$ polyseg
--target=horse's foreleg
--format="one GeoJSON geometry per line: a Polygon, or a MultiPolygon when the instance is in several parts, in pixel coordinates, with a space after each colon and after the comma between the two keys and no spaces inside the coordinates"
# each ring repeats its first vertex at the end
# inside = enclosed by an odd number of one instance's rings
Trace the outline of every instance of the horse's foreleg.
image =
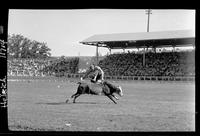
{"type": "Polygon", "coordinates": [[[119,100],[119,98],[112,94],[113,97],[117,100],[119,100]]]}
{"type": "Polygon", "coordinates": [[[112,96],[110,95],[105,95],[112,100],[115,104],[117,104],[114,100],[112,96]]]}

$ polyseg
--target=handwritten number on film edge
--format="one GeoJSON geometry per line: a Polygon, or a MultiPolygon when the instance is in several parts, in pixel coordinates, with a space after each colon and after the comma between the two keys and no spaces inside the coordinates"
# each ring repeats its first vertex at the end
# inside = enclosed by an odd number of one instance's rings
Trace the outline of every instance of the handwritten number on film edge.
{"type": "Polygon", "coordinates": [[[5,41],[0,39],[0,57],[2,58],[6,58],[6,48],[5,44],[7,44],[7,42],[5,42],[5,41]]]}
{"type": "MultiPolygon", "coordinates": [[[[0,79],[0,107],[7,107],[7,95],[6,80],[6,76],[2,79],[0,79]]],[[[5,44],[7,44],[7,42],[4,42],[6,41],[0,39],[0,58],[6,59],[6,48],[5,44]]]]}

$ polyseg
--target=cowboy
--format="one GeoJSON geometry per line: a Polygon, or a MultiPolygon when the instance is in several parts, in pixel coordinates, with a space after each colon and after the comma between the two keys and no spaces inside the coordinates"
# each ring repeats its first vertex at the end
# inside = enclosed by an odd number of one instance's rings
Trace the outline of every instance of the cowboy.
{"type": "Polygon", "coordinates": [[[91,80],[91,82],[96,83],[103,83],[104,79],[104,72],[103,71],[99,66],[95,66],[93,63],[89,68],[89,69],[83,77],[81,77],[81,80],[85,79],[91,72],[92,74],[93,72],[94,76],[91,80]]]}

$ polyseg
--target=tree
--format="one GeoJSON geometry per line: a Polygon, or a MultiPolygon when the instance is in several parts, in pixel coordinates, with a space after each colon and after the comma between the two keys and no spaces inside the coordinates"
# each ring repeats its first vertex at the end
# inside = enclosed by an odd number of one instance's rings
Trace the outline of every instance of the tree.
{"type": "Polygon", "coordinates": [[[39,49],[39,53],[40,57],[46,58],[47,57],[51,55],[50,53],[51,49],[46,46],[46,43],[41,43],[41,47],[39,49]]]}
{"type": "Polygon", "coordinates": [[[9,34],[8,39],[8,57],[17,58],[46,58],[52,55],[50,54],[51,49],[47,47],[47,44],[43,42],[39,42],[34,40],[31,40],[19,34],[15,35],[16,34],[14,34],[10,36],[9,34]]]}
{"type": "Polygon", "coordinates": [[[22,50],[21,51],[21,58],[24,58],[31,57],[31,53],[29,49],[29,47],[30,47],[32,43],[30,42],[32,41],[27,38],[25,38],[24,41],[21,46],[22,50]]]}
{"type": "Polygon", "coordinates": [[[23,37],[24,36],[18,35],[11,35],[13,36],[8,36],[8,56],[11,56],[15,58],[19,58],[20,54],[20,48],[21,50],[20,46],[20,43],[22,43],[23,37]]]}

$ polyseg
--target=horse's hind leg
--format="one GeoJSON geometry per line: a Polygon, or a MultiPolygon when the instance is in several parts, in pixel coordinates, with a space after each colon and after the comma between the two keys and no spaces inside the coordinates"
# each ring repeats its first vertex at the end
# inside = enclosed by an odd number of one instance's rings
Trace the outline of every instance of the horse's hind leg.
{"type": "Polygon", "coordinates": [[[70,99],[71,99],[78,94],[77,91],[76,93],[72,95],[69,99],[67,97],[66,102],[67,103],[68,103],[70,99]]]}
{"type": "Polygon", "coordinates": [[[76,99],[76,98],[80,96],[82,94],[75,94],[74,97],[75,95],[73,102],[74,104],[76,99]]]}
{"type": "Polygon", "coordinates": [[[76,93],[71,96],[71,98],[72,98],[77,95],[82,93],[78,91],[76,93]]]}
{"type": "Polygon", "coordinates": [[[72,98],[78,93],[76,93],[72,95],[71,98],[72,98]]]}

